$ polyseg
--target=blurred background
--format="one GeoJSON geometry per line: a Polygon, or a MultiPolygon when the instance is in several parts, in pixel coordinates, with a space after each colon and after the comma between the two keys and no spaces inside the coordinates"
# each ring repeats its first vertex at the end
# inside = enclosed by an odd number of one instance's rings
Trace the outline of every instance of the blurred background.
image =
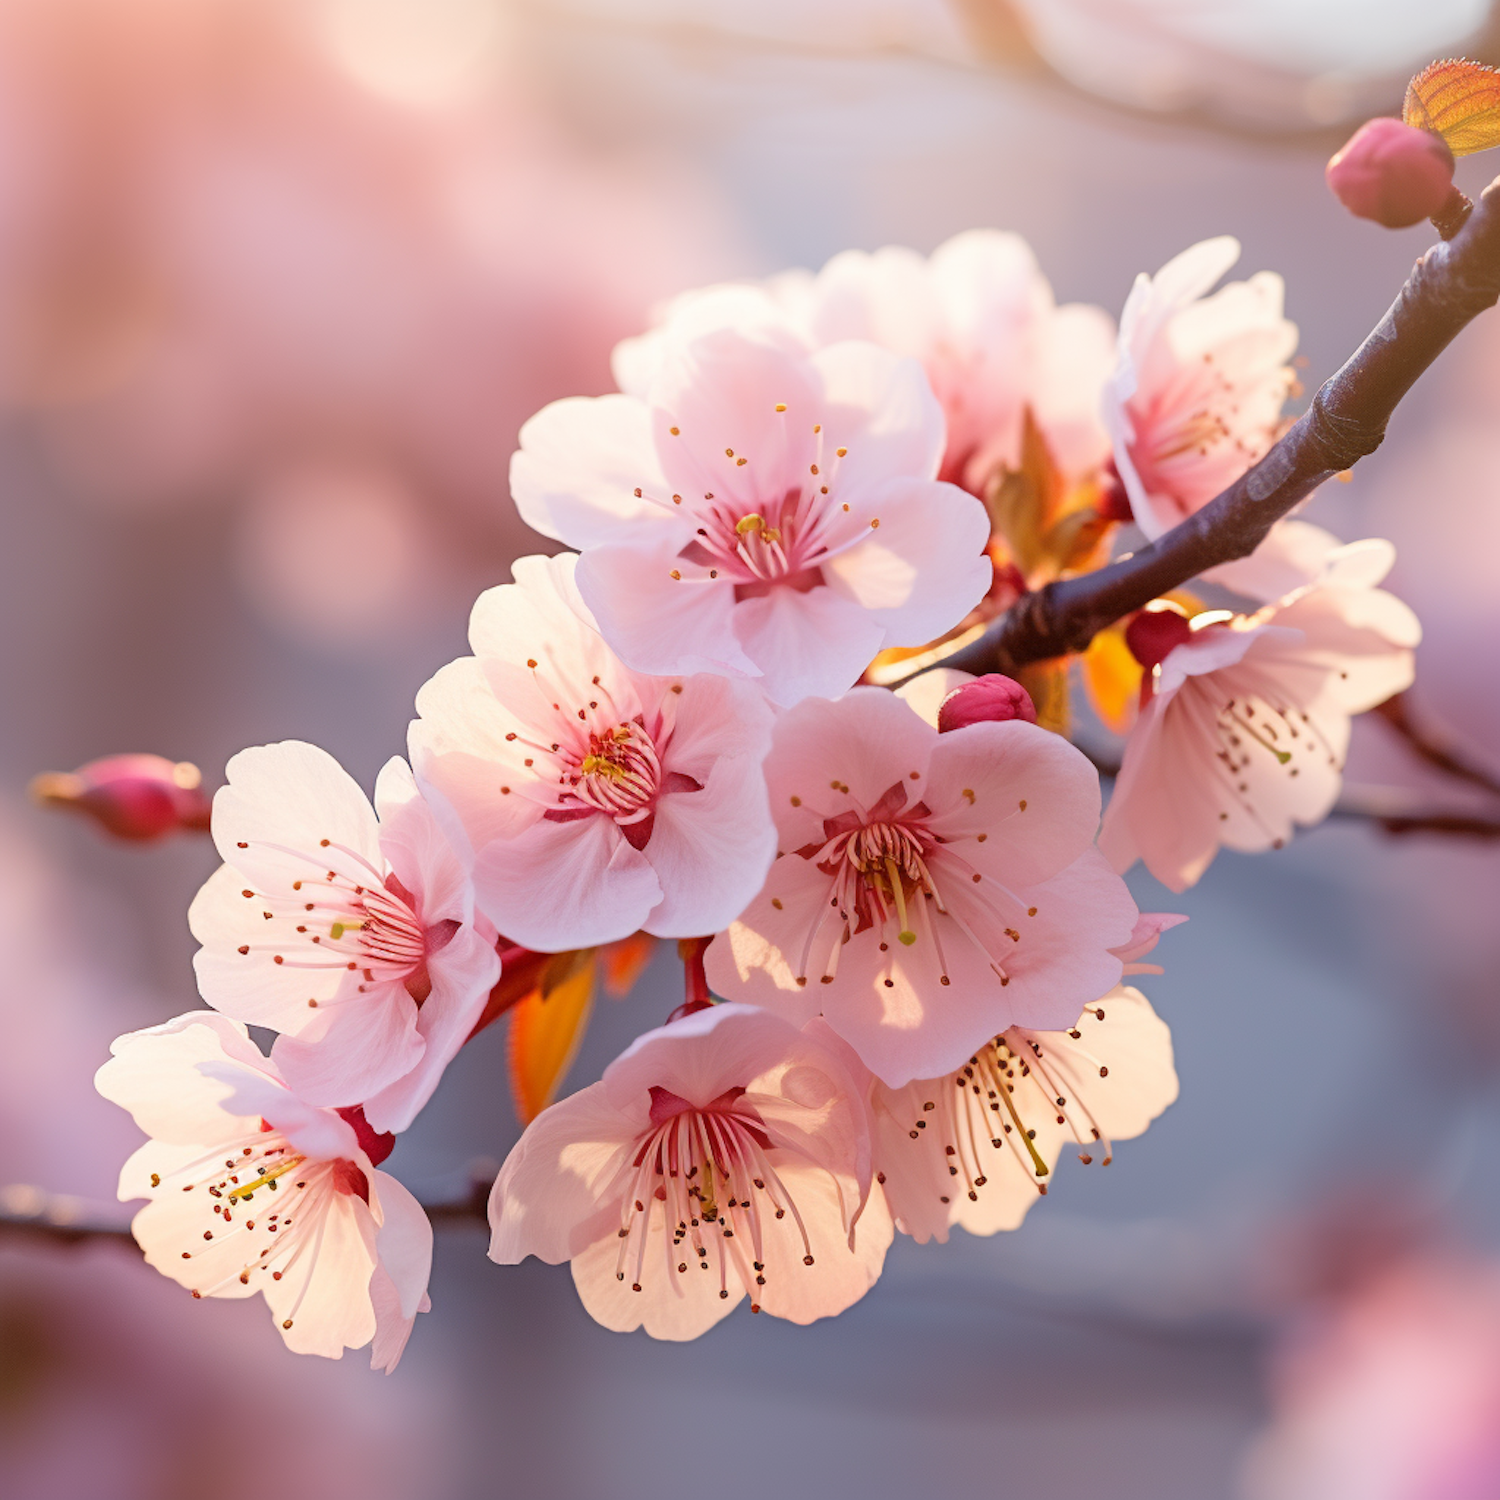
{"type": "MultiPolygon", "coordinates": [[[[1323,161],[1365,115],[1396,110],[1409,74],[1457,51],[1500,63],[1500,29],[1483,0],[347,0],[0,0],[0,1182],[19,1213],[29,1184],[105,1208],[137,1132],[90,1084],[113,1036],[194,1006],[186,905],[214,861],[205,839],[131,849],[24,800],[31,775],[125,749],[196,761],[211,786],[236,748],[295,735],[328,746],[365,784],[402,744],[416,686],[463,646],[471,599],[536,544],[512,512],[504,478],[518,423],[555,396],[608,389],[608,349],[671,291],[897,242],[925,250],[976,224],[1023,233],[1062,300],[1120,308],[1134,276],[1212,233],[1242,239],[1242,271],[1281,271],[1312,387],[1374,326],[1431,231],[1386,232],[1346,216],[1322,187],[1323,161]]],[[[1070,1165],[1018,1233],[893,1250],[883,1282],[845,1317],[808,1329],[737,1316],[691,1346],[609,1334],[587,1320],[563,1268],[490,1266],[479,1230],[440,1230],[431,1300],[396,1376],[290,1356],[256,1302],[194,1302],[115,1244],[63,1248],[0,1239],[0,1490],[9,1500],[277,1496],[375,1500],[630,1500],[690,1484],[718,1494],[1097,1500],[1492,1500],[1500,1491],[1500,844],[1331,822],[1275,857],[1222,856],[1199,887],[1178,899],[1132,876],[1142,906],[1189,913],[1145,988],[1175,1032],[1182,1098],[1107,1170],[1070,1165]]],[[[1399,410],[1383,450],[1308,513],[1345,537],[1390,536],[1401,554],[1391,585],[1424,619],[1415,704],[1495,760],[1500,734],[1500,316],[1475,323],[1399,410]]],[[[390,1165],[420,1196],[437,1197],[516,1138],[499,1026],[466,1051],[390,1165]]],[[[579,1084],[680,999],[675,960],[663,953],[628,1000],[602,1001],[571,1078],[579,1084]]],[[[1379,721],[1359,724],[1350,778],[1449,795],[1379,721]]],[[[1482,157],[1459,164],[1471,194],[1493,170],[1482,157]]]]}

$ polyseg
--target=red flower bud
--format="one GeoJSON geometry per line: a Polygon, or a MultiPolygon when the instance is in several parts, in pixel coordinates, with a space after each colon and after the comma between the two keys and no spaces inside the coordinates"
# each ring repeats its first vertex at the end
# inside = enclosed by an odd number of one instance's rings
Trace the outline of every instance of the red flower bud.
{"type": "Polygon", "coordinates": [[[71,773],[48,772],[34,778],[29,788],[33,798],[43,804],[68,808],[88,814],[113,836],[132,841],[151,841],[179,829],[208,830],[211,800],[202,791],[199,769],[186,762],[174,763],[155,755],[129,754],[98,759],[71,773]]]}
{"type": "Polygon", "coordinates": [[[1383,117],[1368,121],[1328,163],[1325,176],[1331,189],[1350,212],[1392,228],[1407,227],[1438,214],[1453,192],[1454,157],[1442,138],[1432,132],[1407,125],[1396,119],[1383,117]]]}
{"type": "Polygon", "coordinates": [[[987,674],[965,684],[944,700],[939,709],[938,726],[940,732],[947,732],[983,722],[1001,722],[1017,719],[1034,724],[1038,720],[1032,698],[1021,684],[1001,674],[987,674]]]}
{"type": "Polygon", "coordinates": [[[1173,609],[1140,612],[1130,621],[1125,632],[1126,645],[1136,659],[1147,672],[1162,662],[1173,649],[1190,639],[1192,632],[1188,619],[1173,609]]]}

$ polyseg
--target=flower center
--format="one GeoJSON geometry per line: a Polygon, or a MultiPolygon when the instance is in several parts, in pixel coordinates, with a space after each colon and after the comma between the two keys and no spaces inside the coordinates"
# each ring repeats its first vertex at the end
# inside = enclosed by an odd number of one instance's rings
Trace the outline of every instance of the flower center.
{"type": "Polygon", "coordinates": [[[590,732],[587,747],[568,779],[575,796],[623,823],[639,821],[649,815],[661,784],[662,770],[657,748],[650,735],[639,723],[627,722],[602,733],[590,732]]]}
{"type": "Polygon", "coordinates": [[[236,1281],[247,1287],[260,1278],[262,1291],[300,1267],[302,1285],[281,1323],[289,1330],[312,1279],[313,1264],[321,1242],[323,1217],[339,1194],[367,1192],[363,1172],[351,1162],[310,1160],[295,1150],[286,1137],[263,1123],[259,1134],[221,1146],[163,1180],[153,1176],[152,1186],[169,1192],[201,1195],[202,1213],[180,1253],[183,1260],[202,1262],[203,1284],[191,1288],[194,1297],[213,1296],[236,1281]]]}
{"type": "Polygon", "coordinates": [[[321,876],[311,874],[291,881],[286,895],[244,889],[242,896],[261,905],[269,942],[241,945],[240,954],[271,952],[275,964],[290,969],[344,969],[361,974],[360,991],[369,984],[406,980],[423,969],[429,937],[414,909],[415,901],[393,874],[383,874],[354,850],[322,840],[318,854],[282,848],[322,870],[321,876]]]}
{"type": "Polygon", "coordinates": [[[640,1293],[647,1277],[647,1246],[655,1216],[660,1213],[666,1276],[675,1284],[679,1278],[717,1273],[720,1298],[728,1298],[731,1273],[751,1297],[752,1310],[759,1312],[759,1289],[767,1283],[767,1223],[791,1215],[801,1237],[804,1266],[815,1264],[808,1233],[794,1200],[769,1159],[772,1145],[757,1111],[742,1101],[743,1089],[730,1089],[700,1109],[662,1088],[652,1088],[651,1128],[641,1136],[622,1170],[626,1174],[615,1276],[640,1293]]]}
{"type": "MultiPolygon", "coordinates": [[[[1069,1062],[1084,1062],[1106,1077],[1108,1071],[1092,1054],[1075,1045],[1068,1047],[1066,1058],[1053,1037],[1016,1027],[1002,1034],[972,1057],[962,1069],[939,1082],[908,1130],[909,1137],[943,1153],[954,1193],[961,1191],[974,1202],[997,1164],[995,1154],[1010,1150],[1023,1155],[1035,1186],[1045,1196],[1050,1167],[1035,1145],[1039,1125],[1049,1121],[1070,1127],[1076,1142],[1086,1146],[1102,1142],[1104,1165],[1112,1160],[1112,1148],[1089,1108],[1078,1096],[1080,1090],[1069,1062]]],[[[1076,1028],[1065,1035],[1076,1044],[1081,1034],[1076,1028]]],[[[951,1203],[952,1193],[939,1195],[941,1203],[951,1203]]],[[[1093,1156],[1086,1154],[1079,1158],[1087,1165],[1093,1156]]],[[[1102,1008],[1092,1012],[1102,1021],[1102,1008]]]]}

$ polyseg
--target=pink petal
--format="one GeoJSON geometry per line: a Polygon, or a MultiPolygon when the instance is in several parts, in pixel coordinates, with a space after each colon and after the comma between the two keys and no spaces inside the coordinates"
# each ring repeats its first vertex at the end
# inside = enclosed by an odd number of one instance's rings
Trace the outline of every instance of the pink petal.
{"type": "Polygon", "coordinates": [[[323,1106],[348,1106],[361,1103],[412,1071],[422,1060],[425,1045],[417,1029],[417,1007],[401,983],[372,985],[365,994],[318,1008],[311,1023],[294,1035],[282,1035],[276,1042],[271,1056],[291,1088],[307,1102],[323,1106]]]}
{"type": "Polygon", "coordinates": [[[103,1097],[128,1110],[145,1133],[166,1142],[209,1145],[242,1134],[243,1124],[222,1108],[226,1091],[222,1085],[197,1071],[200,1062],[226,1061],[270,1074],[270,1065],[241,1025],[211,1010],[185,1013],[161,1025],[123,1035],[111,1045],[112,1058],[95,1073],[95,1087],[103,1097]]]}
{"type": "Polygon", "coordinates": [[[885,630],[875,616],[831,587],[817,586],[804,592],[785,585],[774,585],[766,594],[741,600],[734,605],[733,628],[745,655],[760,675],[760,685],[773,702],[787,707],[809,697],[835,698],[853,685],[885,641],[885,630]]]}
{"type": "Polygon", "coordinates": [[[957,626],[984,596],[992,580],[992,566],[984,550],[989,538],[990,522],[982,502],[954,486],[914,478],[896,477],[860,490],[849,517],[865,527],[863,539],[822,565],[829,585],[873,614],[885,632],[886,646],[922,645],[957,626]]]}
{"type": "Polygon", "coordinates": [[[629,846],[611,817],[601,813],[567,822],[538,821],[516,838],[492,842],[479,852],[473,870],[477,905],[503,934],[525,947],[550,953],[618,940],[640,929],[664,895],[656,875],[646,857],[629,846]]]}
{"type": "Polygon", "coordinates": [[[1048,879],[1078,858],[1092,843],[1099,824],[1101,795],[1098,773],[1086,757],[1062,737],[1023,721],[977,723],[939,736],[932,751],[928,783],[922,796],[933,814],[925,823],[931,834],[951,843],[969,865],[1014,889],[1048,879]]]}
{"type": "Polygon", "coordinates": [[[650,408],[632,397],[613,394],[595,398],[573,397],[551,403],[522,426],[510,473],[512,495],[521,517],[533,529],[577,548],[638,534],[639,528],[659,520],[670,528],[675,523],[655,505],[634,495],[637,488],[660,495],[666,488],[653,446],[650,408]]]}
{"type": "Polygon", "coordinates": [[[760,667],[744,652],[734,629],[734,583],[726,577],[713,583],[690,576],[674,581],[672,571],[683,572],[675,544],[668,542],[649,548],[637,544],[595,547],[578,561],[577,583],[602,632],[624,663],[636,671],[664,676],[700,672],[760,676],[760,667]]]}
{"type": "Polygon", "coordinates": [[[770,815],[763,773],[758,758],[748,755],[718,757],[700,790],[659,796],[650,840],[643,851],[660,884],[662,899],[644,923],[645,930],[662,937],[688,937],[719,931],[735,918],[760,889],[776,853],[776,831],[770,815]]]}
{"type": "Polygon", "coordinates": [[[839,493],[847,497],[880,485],[897,476],[933,481],[941,464],[945,438],[944,415],[918,360],[899,356],[868,342],[835,343],[819,351],[811,362],[823,382],[823,422],[827,448],[847,447],[837,469],[839,493]]]}
{"type": "Polygon", "coordinates": [[[648,1105],[643,1102],[637,1119],[624,1116],[606,1094],[602,1083],[596,1083],[550,1106],[530,1124],[500,1170],[489,1199],[490,1258],[500,1264],[516,1264],[531,1254],[552,1265],[570,1259],[607,1234],[613,1239],[619,1224],[619,1199],[606,1194],[646,1118],[648,1105]]]}
{"type": "Polygon", "coordinates": [[[364,1098],[366,1117],[377,1131],[401,1132],[407,1128],[434,1093],[448,1064],[463,1046],[482,1013],[489,993],[500,976],[500,961],[493,941],[469,926],[460,928],[445,946],[428,957],[427,967],[432,989],[416,1015],[416,1026],[425,1046],[421,1056],[413,1068],[390,1086],[364,1098]]]}

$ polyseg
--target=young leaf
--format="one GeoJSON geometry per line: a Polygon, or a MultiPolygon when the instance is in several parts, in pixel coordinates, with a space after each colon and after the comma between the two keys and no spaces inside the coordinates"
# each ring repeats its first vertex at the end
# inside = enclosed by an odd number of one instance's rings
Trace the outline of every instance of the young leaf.
{"type": "Polygon", "coordinates": [[[552,1102],[578,1050],[591,1011],[595,977],[594,949],[559,955],[538,987],[513,1008],[508,1039],[509,1072],[514,1106],[522,1125],[527,1124],[552,1102]]]}
{"type": "Polygon", "coordinates": [[[1461,58],[1434,62],[1409,83],[1401,115],[1405,124],[1439,133],[1455,157],[1500,145],[1500,71],[1461,58]]]}

